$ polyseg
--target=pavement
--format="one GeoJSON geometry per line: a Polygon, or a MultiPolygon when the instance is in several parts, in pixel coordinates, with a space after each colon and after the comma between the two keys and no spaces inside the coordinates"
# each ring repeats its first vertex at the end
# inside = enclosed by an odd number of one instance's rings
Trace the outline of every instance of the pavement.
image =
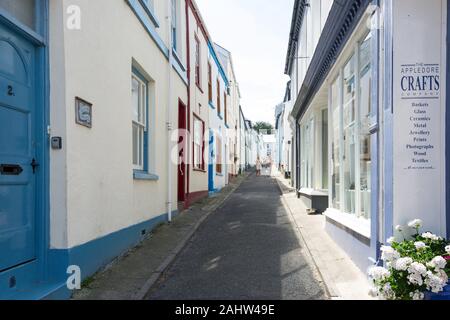
{"type": "Polygon", "coordinates": [[[283,202],[290,214],[292,220],[311,255],[317,267],[330,295],[331,299],[336,300],[374,300],[375,298],[369,295],[370,285],[367,277],[353,262],[343,249],[335,243],[325,230],[325,216],[321,215],[308,215],[306,212],[306,207],[301,200],[297,198],[295,191],[281,174],[275,170],[272,175],[277,181],[283,193],[283,202]]]}
{"type": "Polygon", "coordinates": [[[252,173],[224,203],[208,217],[173,263],[165,272],[145,298],[151,300],[198,300],[202,299],[217,300],[315,300],[328,298],[327,291],[307,249],[301,243],[295,228],[283,203],[279,187],[276,180],[269,176],[257,177],[252,173]]]}

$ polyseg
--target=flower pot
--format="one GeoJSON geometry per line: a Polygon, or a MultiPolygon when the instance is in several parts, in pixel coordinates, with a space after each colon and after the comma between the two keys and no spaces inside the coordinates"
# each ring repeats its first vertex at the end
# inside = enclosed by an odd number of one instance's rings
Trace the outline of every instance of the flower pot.
{"type": "Polygon", "coordinates": [[[444,291],[440,293],[425,292],[425,300],[437,300],[435,301],[442,300],[450,300],[450,284],[448,284],[445,288],[444,286],[444,291]]]}

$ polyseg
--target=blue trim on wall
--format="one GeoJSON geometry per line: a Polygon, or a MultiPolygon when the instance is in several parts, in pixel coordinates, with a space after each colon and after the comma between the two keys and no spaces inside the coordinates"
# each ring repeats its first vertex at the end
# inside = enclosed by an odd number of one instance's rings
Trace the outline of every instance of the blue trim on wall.
{"type": "Polygon", "coordinates": [[[384,149],[384,183],[383,187],[384,197],[384,236],[386,239],[394,235],[394,224],[393,201],[393,145],[393,61],[393,46],[392,1],[387,1],[385,5],[385,11],[384,15],[385,19],[384,23],[385,27],[385,56],[384,77],[383,82],[385,85],[384,102],[383,104],[385,108],[384,113],[384,139],[383,143],[384,149]]]}
{"type": "MultiPolygon", "coordinates": [[[[83,280],[97,272],[119,256],[137,245],[157,226],[168,222],[168,215],[164,214],[146,221],[123,229],[81,245],[68,249],[56,249],[50,250],[50,256],[52,262],[50,266],[51,272],[55,280],[67,278],[66,270],[68,266],[73,265],[79,266],[81,270],[81,275],[83,280]],[[145,234],[141,233],[145,230],[145,234]]],[[[55,299],[66,299],[68,294],[67,289],[63,288],[60,292],[49,297],[55,299]]],[[[172,215],[177,216],[179,211],[174,211],[172,215]]],[[[41,295],[40,299],[45,298],[41,295]]]]}
{"type": "MultiPolygon", "coordinates": [[[[126,0],[128,4],[152,39],[168,61],[169,59],[169,50],[155,29],[154,23],[150,18],[146,10],[142,4],[140,0],[126,0]]],[[[186,68],[181,62],[177,55],[176,58],[172,60],[172,65],[175,70],[180,77],[187,86],[188,82],[186,68]]]]}
{"type": "Polygon", "coordinates": [[[219,70],[219,72],[223,79],[227,87],[229,86],[229,82],[227,77],[221,64],[213,47],[210,41],[208,41],[208,47],[211,55],[217,66],[219,70]]]}
{"type": "MultiPolygon", "coordinates": [[[[446,175],[446,204],[447,234],[447,238],[450,239],[450,183],[450,49],[450,24],[447,20],[447,38],[446,43],[447,61],[446,80],[447,78],[446,86],[447,84],[446,93],[446,130],[445,139],[446,155],[445,157],[446,161],[445,165],[446,175]]],[[[450,17],[450,6],[447,4],[447,17],[450,17]]]]}

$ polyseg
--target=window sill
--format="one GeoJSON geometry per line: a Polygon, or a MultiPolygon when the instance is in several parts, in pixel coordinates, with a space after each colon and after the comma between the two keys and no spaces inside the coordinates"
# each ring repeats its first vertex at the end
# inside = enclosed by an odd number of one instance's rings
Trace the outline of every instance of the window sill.
{"type": "Polygon", "coordinates": [[[157,28],[161,27],[160,26],[159,22],[156,17],[154,13],[152,8],[144,1],[143,0],[139,0],[139,1],[147,14],[155,26],[157,28]]]}
{"type": "Polygon", "coordinates": [[[206,170],[201,169],[197,168],[193,168],[193,171],[202,173],[206,173],[206,170]]]}
{"type": "Polygon", "coordinates": [[[210,103],[208,103],[211,108],[214,109],[215,109],[215,107],[211,101],[208,102],[210,103]]]}
{"type": "Polygon", "coordinates": [[[204,92],[198,83],[196,83],[196,85],[199,91],[203,94],[204,94],[204,92]]]}
{"type": "Polygon", "coordinates": [[[222,121],[223,119],[223,118],[221,114],[218,114],[218,116],[222,121]]]}
{"type": "Polygon", "coordinates": [[[336,222],[341,225],[350,229],[356,233],[360,235],[369,240],[371,239],[371,226],[370,221],[362,218],[359,218],[354,215],[342,212],[333,208],[329,208],[324,212],[324,216],[336,222]]]}
{"type": "Polygon", "coordinates": [[[309,196],[327,196],[329,195],[327,191],[325,190],[320,190],[309,188],[301,188],[299,192],[302,194],[309,196]]]}
{"type": "Polygon", "coordinates": [[[149,181],[159,181],[159,176],[154,174],[151,174],[147,172],[141,171],[135,171],[134,170],[133,175],[134,180],[149,181]]]}
{"type": "Polygon", "coordinates": [[[216,173],[216,176],[222,177],[225,176],[221,173],[216,173]]]}

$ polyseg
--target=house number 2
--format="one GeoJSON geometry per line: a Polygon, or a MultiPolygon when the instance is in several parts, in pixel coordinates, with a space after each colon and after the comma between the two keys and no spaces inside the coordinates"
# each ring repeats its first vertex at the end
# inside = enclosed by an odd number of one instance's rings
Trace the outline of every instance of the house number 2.
{"type": "Polygon", "coordinates": [[[12,86],[10,84],[7,89],[7,94],[10,96],[15,96],[15,94],[12,86]]]}

